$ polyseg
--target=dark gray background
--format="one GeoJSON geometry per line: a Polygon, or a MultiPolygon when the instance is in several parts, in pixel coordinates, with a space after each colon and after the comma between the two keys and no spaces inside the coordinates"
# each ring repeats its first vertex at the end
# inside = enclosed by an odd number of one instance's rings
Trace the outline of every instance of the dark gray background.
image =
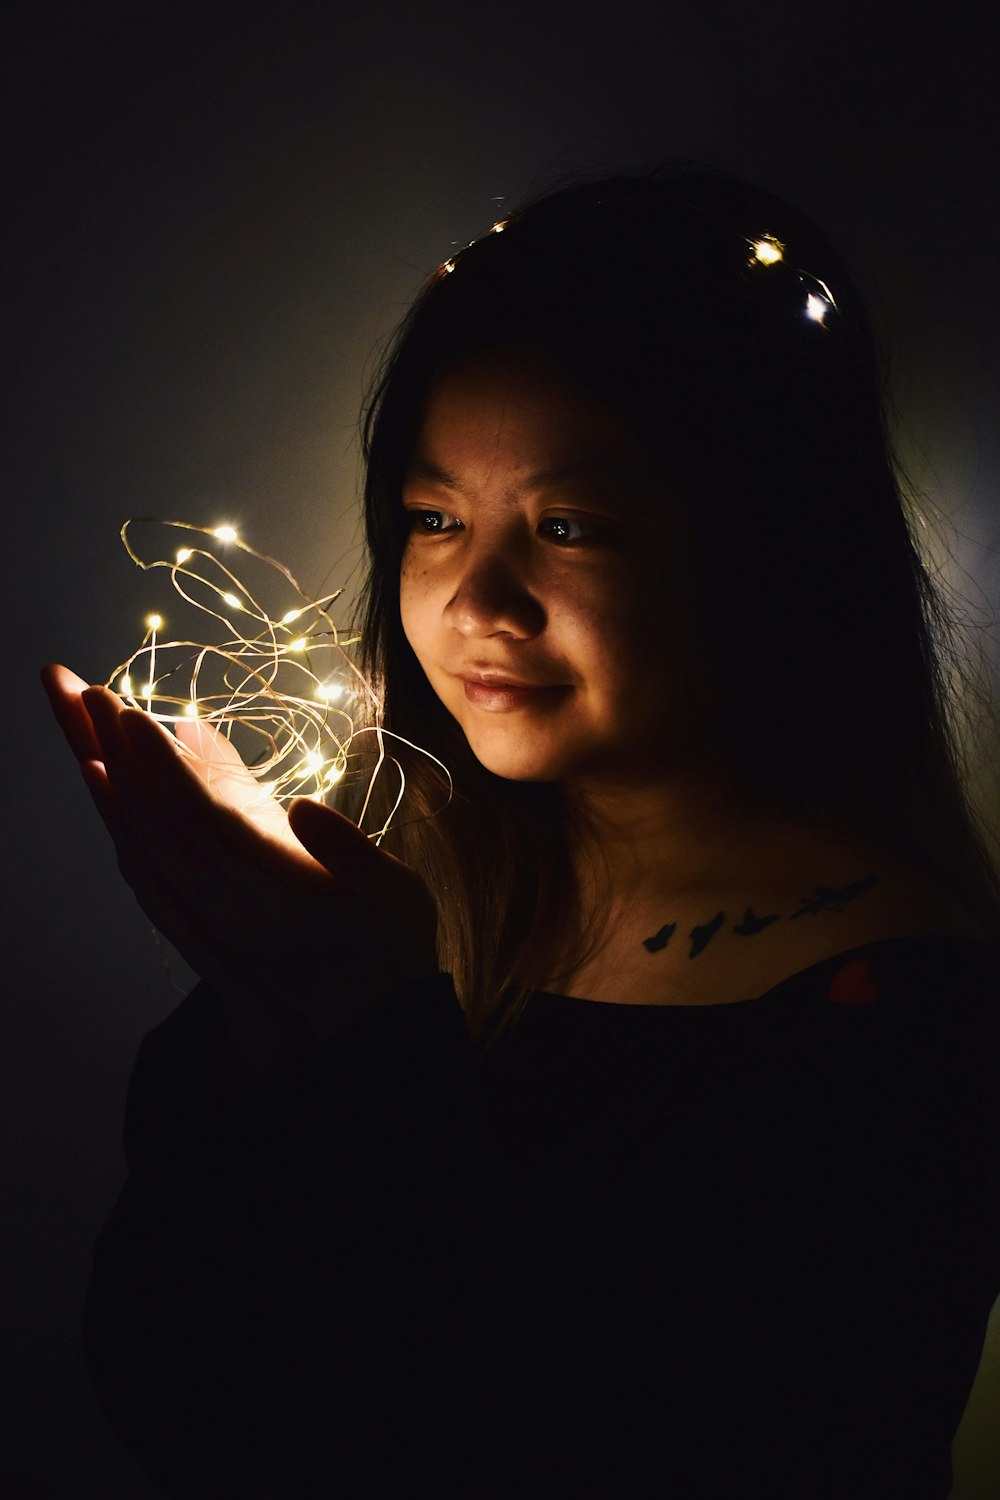
{"type": "MultiPolygon", "coordinates": [[[[95,3],[22,7],[4,21],[3,84],[12,172],[4,233],[8,368],[6,514],[7,735],[14,753],[6,801],[9,987],[1,1053],[4,1118],[2,1471],[34,1478],[40,1495],[144,1498],[155,1493],[109,1433],[86,1383],[77,1328],[91,1244],[123,1181],[120,1132],[127,1074],[141,1036],[176,1005],[183,968],[168,977],[150,929],[117,876],[112,851],[44,703],[36,668],[55,658],[97,681],[136,644],[151,588],[119,548],[118,527],[132,513],[236,524],[251,542],[280,556],[313,591],[350,580],[357,561],[355,420],[374,351],[432,268],[495,220],[500,202],[574,168],[647,164],[681,154],[740,170],[811,211],[852,261],[892,344],[905,462],[949,520],[939,550],[995,669],[998,572],[998,255],[996,36],[970,2],[934,8],[686,0],[500,4],[214,5],[95,3]]],[[[959,1441],[956,1500],[984,1500],[1000,1483],[996,1412],[1000,1407],[1000,1348],[987,1358],[959,1441]]]]}

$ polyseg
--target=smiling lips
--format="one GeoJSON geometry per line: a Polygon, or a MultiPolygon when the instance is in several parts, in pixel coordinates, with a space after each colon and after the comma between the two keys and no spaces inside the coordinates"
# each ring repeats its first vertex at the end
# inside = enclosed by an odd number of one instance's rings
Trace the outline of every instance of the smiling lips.
{"type": "Polygon", "coordinates": [[[467,683],[471,682],[496,687],[536,688],[547,686],[544,684],[534,683],[506,673],[500,670],[484,670],[471,670],[455,674],[467,683]]]}
{"type": "Polygon", "coordinates": [[[535,704],[547,696],[566,690],[568,684],[534,684],[503,675],[484,672],[458,674],[464,685],[466,699],[471,703],[487,711],[502,712],[535,704]]]}

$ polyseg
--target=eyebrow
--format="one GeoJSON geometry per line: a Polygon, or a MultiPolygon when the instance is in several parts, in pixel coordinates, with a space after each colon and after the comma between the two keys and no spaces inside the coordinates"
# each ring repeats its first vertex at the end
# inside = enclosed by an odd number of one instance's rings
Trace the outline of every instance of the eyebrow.
{"type": "MultiPolygon", "coordinates": [[[[635,462],[619,455],[574,460],[527,476],[518,487],[527,490],[540,490],[553,488],[569,480],[580,478],[602,478],[613,477],[620,481],[624,473],[635,472],[635,462]]],[[[426,482],[457,491],[464,489],[462,483],[456,476],[429,460],[418,457],[411,462],[406,474],[405,482],[426,482]]]]}

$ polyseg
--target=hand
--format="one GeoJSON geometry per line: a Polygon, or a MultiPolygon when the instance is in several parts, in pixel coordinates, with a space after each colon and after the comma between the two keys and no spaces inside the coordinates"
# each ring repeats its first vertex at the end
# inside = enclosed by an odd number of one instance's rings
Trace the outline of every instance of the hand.
{"type": "Polygon", "coordinates": [[[119,867],[148,917],[202,978],[237,1006],[286,1008],[303,1020],[318,1041],[333,1034],[369,1004],[401,983],[436,973],[436,904],[421,879],[400,861],[378,849],[348,818],[308,798],[296,799],[287,812],[259,786],[226,737],[201,720],[180,721],[173,735],[142,710],[127,708],[109,688],[92,687],[62,666],[49,666],[41,674],[55,714],[79,762],[87,786],[116,845],[119,867]]]}

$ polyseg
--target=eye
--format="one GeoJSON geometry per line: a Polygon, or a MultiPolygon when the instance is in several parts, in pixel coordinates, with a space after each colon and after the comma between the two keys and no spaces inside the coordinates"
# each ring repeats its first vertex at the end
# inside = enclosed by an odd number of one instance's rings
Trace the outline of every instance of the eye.
{"type": "Polygon", "coordinates": [[[409,510],[408,516],[411,529],[423,534],[432,535],[453,530],[462,524],[457,518],[447,513],[437,510],[409,510]]]}
{"type": "Polygon", "coordinates": [[[587,522],[563,516],[546,517],[540,524],[539,529],[549,535],[550,539],[568,545],[598,541],[610,529],[595,522],[587,522]]]}

